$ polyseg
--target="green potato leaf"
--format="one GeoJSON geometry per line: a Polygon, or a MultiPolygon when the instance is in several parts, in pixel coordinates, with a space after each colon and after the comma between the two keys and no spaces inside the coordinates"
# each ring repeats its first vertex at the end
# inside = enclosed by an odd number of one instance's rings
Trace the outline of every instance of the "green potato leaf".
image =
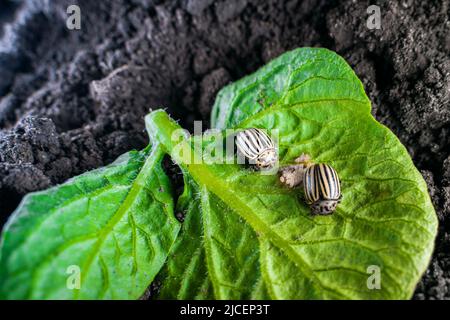
{"type": "Polygon", "coordinates": [[[278,143],[281,165],[289,164],[302,153],[309,153],[314,161],[332,164],[341,177],[343,201],[332,216],[312,216],[300,195],[301,189],[289,189],[281,185],[277,175],[264,175],[236,164],[227,164],[215,161],[217,154],[223,153],[223,140],[211,133],[191,138],[177,134],[181,128],[163,111],[155,111],[145,118],[153,146],[141,152],[130,152],[109,166],[77,177],[58,187],[26,196],[5,227],[0,240],[0,299],[134,299],[139,298],[166,262],[159,278],[163,283],[160,299],[408,299],[429,262],[437,230],[437,220],[423,179],[413,164],[405,149],[392,133],[374,120],[370,113],[370,103],[359,80],[342,58],[325,49],[298,49],[281,56],[254,74],[223,89],[218,96],[212,115],[212,125],[220,130],[255,127],[278,131],[278,143]],[[184,172],[185,190],[175,207],[188,214],[180,232],[180,225],[174,216],[174,203],[168,178],[160,166],[165,152],[180,166],[184,172]],[[370,287],[374,276],[378,276],[380,287],[370,287]],[[192,164],[192,158],[203,160],[192,164]]]}
{"type": "MultiPolygon", "coordinates": [[[[303,105],[320,105],[324,103],[343,102],[356,109],[363,110],[370,114],[371,107],[370,102],[365,93],[362,84],[348,64],[338,55],[326,49],[308,48],[301,48],[284,54],[271,62],[252,75],[246,77],[237,82],[226,87],[219,92],[211,116],[211,123],[213,128],[222,129],[228,128],[245,127],[243,121],[267,109],[276,110],[286,108],[295,105],[299,107],[303,105]]],[[[297,129],[293,134],[301,131],[297,129]]],[[[291,122],[296,121],[295,117],[291,122]]]]}
{"type": "MultiPolygon", "coordinates": [[[[342,58],[325,49],[299,49],[283,55],[254,74],[227,87],[219,93],[212,116],[212,123],[217,128],[251,128],[277,129],[281,165],[289,164],[302,153],[310,154],[314,161],[331,164],[339,173],[342,183],[343,201],[332,216],[312,216],[301,195],[301,189],[288,189],[280,184],[276,175],[262,175],[237,165],[204,162],[200,164],[191,163],[192,154],[199,153],[192,139],[180,143],[188,153],[180,155],[175,149],[180,149],[171,138],[179,128],[164,112],[158,111],[147,116],[146,123],[155,141],[159,141],[182,168],[187,179],[186,190],[192,196],[183,198],[180,205],[189,214],[161,276],[163,287],[159,298],[203,299],[207,298],[228,299],[409,299],[418,281],[428,265],[437,231],[437,219],[424,182],[405,149],[392,132],[377,122],[370,114],[370,103],[358,78],[342,58]],[[379,271],[380,287],[372,286],[379,271]]],[[[208,160],[208,142],[203,141],[200,158],[208,160]]]]}
{"type": "Polygon", "coordinates": [[[242,223],[242,219],[216,196],[205,187],[199,189],[198,185],[193,182],[191,178],[187,178],[185,193],[179,204],[178,210],[186,211],[186,219],[183,224],[181,234],[175,244],[165,269],[160,276],[162,280],[162,289],[158,299],[248,299],[269,298],[264,291],[254,291],[254,286],[258,286],[259,274],[259,249],[247,244],[257,241],[256,235],[249,225],[242,223]],[[217,253],[220,259],[213,258],[217,253]]]}
{"type": "Polygon", "coordinates": [[[5,299],[137,299],[143,294],[149,284],[160,270],[177,235],[180,227],[173,213],[173,201],[168,178],[164,173],[160,164],[163,154],[160,147],[156,146],[140,152],[131,152],[124,155],[111,165],[79,176],[60,186],[45,191],[27,195],[10,219],[3,232],[0,247],[0,298],[5,299]]]}

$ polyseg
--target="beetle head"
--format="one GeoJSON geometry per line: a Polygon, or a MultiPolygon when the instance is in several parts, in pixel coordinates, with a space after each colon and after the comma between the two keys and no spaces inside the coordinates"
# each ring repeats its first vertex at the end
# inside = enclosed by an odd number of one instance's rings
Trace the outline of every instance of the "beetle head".
{"type": "Polygon", "coordinates": [[[261,154],[260,153],[256,159],[256,164],[259,168],[268,169],[272,168],[276,163],[278,159],[277,151],[273,148],[269,148],[271,149],[264,150],[261,154]]]}
{"type": "Polygon", "coordinates": [[[324,215],[328,215],[333,213],[336,209],[336,208],[340,201],[340,199],[335,199],[337,200],[319,200],[310,205],[311,211],[315,214],[324,215]]]}

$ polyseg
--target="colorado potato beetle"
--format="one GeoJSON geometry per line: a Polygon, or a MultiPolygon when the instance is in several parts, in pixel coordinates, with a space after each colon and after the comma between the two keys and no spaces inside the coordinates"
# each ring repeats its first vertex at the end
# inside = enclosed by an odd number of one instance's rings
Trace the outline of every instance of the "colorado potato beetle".
{"type": "Polygon", "coordinates": [[[303,185],[306,203],[310,206],[313,213],[324,215],[330,214],[334,212],[341,199],[341,190],[339,178],[334,168],[326,164],[311,164],[305,169],[303,176],[303,185]]]}
{"type": "Polygon", "coordinates": [[[295,160],[296,164],[285,167],[280,170],[281,174],[280,181],[291,189],[301,184],[304,190],[305,200],[310,207],[313,213],[318,214],[325,215],[333,213],[342,199],[340,181],[338,175],[334,168],[326,164],[315,164],[311,162],[311,158],[307,154],[303,154],[295,160]]]}
{"type": "Polygon", "coordinates": [[[239,152],[244,156],[250,160],[254,161],[256,165],[259,169],[270,169],[276,164],[278,157],[275,145],[271,138],[266,134],[263,130],[255,128],[251,128],[240,132],[236,136],[236,145],[239,152]]]}

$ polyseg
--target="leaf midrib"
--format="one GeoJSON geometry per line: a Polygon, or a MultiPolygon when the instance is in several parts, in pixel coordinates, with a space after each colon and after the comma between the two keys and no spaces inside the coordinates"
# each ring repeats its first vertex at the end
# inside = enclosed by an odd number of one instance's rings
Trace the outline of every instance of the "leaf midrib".
{"type": "MultiPolygon", "coordinates": [[[[176,155],[172,155],[185,170],[189,172],[193,179],[199,183],[201,189],[204,188],[212,192],[233,209],[237,213],[246,220],[256,233],[264,235],[267,239],[284,252],[299,268],[306,278],[310,279],[313,283],[335,295],[350,299],[351,297],[336,289],[326,286],[314,273],[314,272],[303,258],[291,246],[289,242],[281,237],[274,231],[263,221],[259,218],[245,202],[238,198],[238,193],[227,184],[221,181],[208,166],[199,164],[187,165],[178,159],[176,155]]],[[[215,293],[217,296],[218,289],[214,288],[215,293]]],[[[272,291],[271,296],[275,295],[272,291]]]]}
{"type": "MultiPolygon", "coordinates": [[[[172,159],[191,175],[193,179],[216,195],[226,204],[247,221],[254,230],[259,234],[263,234],[277,246],[284,251],[293,262],[297,264],[302,273],[323,289],[333,293],[338,296],[350,298],[335,289],[325,286],[315,275],[303,258],[291,247],[287,241],[277,234],[259,218],[247,204],[243,202],[233,190],[210,170],[208,166],[200,164],[186,164],[183,160],[183,156],[177,153],[174,149],[173,133],[181,128],[163,111],[156,111],[146,117],[146,123],[147,129],[154,142],[157,141],[163,145],[167,152],[171,155],[172,159]]],[[[176,146],[182,150],[190,150],[195,153],[190,142],[186,138],[176,146]]]]}

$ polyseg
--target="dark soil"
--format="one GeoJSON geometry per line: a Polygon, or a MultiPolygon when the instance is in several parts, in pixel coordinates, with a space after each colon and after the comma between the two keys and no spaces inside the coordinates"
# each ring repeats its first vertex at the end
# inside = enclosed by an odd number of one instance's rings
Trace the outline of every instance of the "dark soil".
{"type": "Polygon", "coordinates": [[[253,71],[281,53],[297,47],[317,46],[330,48],[345,57],[361,78],[374,105],[373,115],[395,132],[408,149],[416,165],[424,175],[440,220],[440,229],[433,260],[414,296],[418,299],[450,299],[450,224],[448,219],[450,208],[450,0],[432,1],[406,0],[392,1],[270,0],[230,0],[226,1],[200,0],[159,1],[155,0],[118,0],[110,1],[66,0],[51,1],[30,0],[19,6],[16,1],[1,0],[0,5],[0,34],[3,38],[0,50],[0,221],[4,222],[26,193],[46,188],[91,169],[105,165],[121,154],[133,148],[143,148],[147,142],[143,118],[150,108],[164,107],[187,128],[192,128],[194,120],[207,120],[217,91],[224,85],[253,71]],[[66,27],[66,6],[76,3],[82,8],[82,31],[69,31],[66,27]],[[370,30],[366,27],[367,7],[375,3],[381,7],[382,30],[370,30]]]}

